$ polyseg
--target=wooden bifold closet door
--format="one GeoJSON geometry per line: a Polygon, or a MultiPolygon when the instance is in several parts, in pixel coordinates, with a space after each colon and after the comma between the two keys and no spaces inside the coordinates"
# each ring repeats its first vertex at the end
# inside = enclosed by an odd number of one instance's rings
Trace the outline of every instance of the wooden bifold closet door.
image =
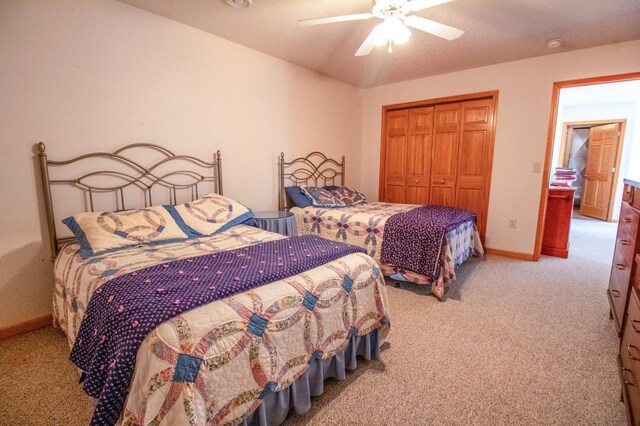
{"type": "Polygon", "coordinates": [[[386,117],[386,129],[387,133],[386,142],[387,154],[384,158],[386,201],[395,203],[424,204],[429,200],[430,160],[433,125],[433,107],[389,111],[386,117]]]}
{"type": "Polygon", "coordinates": [[[429,197],[430,163],[429,159],[432,148],[433,128],[433,107],[411,109],[408,112],[408,131],[406,155],[406,170],[404,191],[405,203],[412,204],[423,204],[429,197]]]}
{"type": "Polygon", "coordinates": [[[410,106],[386,107],[383,117],[383,128],[381,158],[380,201],[413,204],[434,204],[467,208],[477,214],[478,228],[483,243],[485,236],[493,151],[493,138],[496,95],[459,102],[423,103],[414,103],[410,106]]]}
{"type": "Polygon", "coordinates": [[[434,141],[433,148],[431,154],[431,160],[433,164],[431,180],[431,196],[426,203],[419,204],[433,204],[449,206],[455,206],[455,187],[457,163],[458,140],[460,136],[461,120],[461,109],[459,103],[448,104],[435,106],[434,141]]]}

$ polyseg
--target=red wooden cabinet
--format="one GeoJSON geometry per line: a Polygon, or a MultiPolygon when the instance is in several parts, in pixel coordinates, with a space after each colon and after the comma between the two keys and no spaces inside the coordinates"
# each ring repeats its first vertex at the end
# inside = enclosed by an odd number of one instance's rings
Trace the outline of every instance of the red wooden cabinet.
{"type": "Polygon", "coordinates": [[[564,258],[568,258],[569,248],[569,236],[573,207],[575,188],[567,187],[553,187],[549,189],[542,247],[541,254],[564,258]]]}

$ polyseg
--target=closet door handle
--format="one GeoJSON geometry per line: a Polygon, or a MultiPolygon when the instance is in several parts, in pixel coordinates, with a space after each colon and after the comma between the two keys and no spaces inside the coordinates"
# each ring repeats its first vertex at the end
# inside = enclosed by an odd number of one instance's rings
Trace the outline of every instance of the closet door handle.
{"type": "Polygon", "coordinates": [[[631,323],[633,329],[636,333],[640,333],[640,328],[639,330],[636,324],[640,322],[640,321],[633,319],[632,318],[631,323]]]}
{"type": "Polygon", "coordinates": [[[625,218],[627,217],[623,218],[623,220],[625,223],[629,223],[631,222],[631,218],[625,218]]]}
{"type": "Polygon", "coordinates": [[[443,178],[442,177],[440,183],[443,184],[445,184],[445,179],[443,178]]]}
{"type": "Polygon", "coordinates": [[[625,239],[621,239],[620,242],[621,245],[626,246],[629,244],[629,241],[625,239]]]}
{"type": "Polygon", "coordinates": [[[615,265],[618,270],[624,270],[625,268],[626,267],[622,264],[618,263],[615,265]]]}
{"type": "Polygon", "coordinates": [[[416,179],[415,182],[415,183],[419,183],[420,181],[420,179],[416,179]]]}
{"type": "Polygon", "coordinates": [[[620,293],[619,291],[615,289],[611,289],[610,292],[614,297],[620,297],[620,293]]]}

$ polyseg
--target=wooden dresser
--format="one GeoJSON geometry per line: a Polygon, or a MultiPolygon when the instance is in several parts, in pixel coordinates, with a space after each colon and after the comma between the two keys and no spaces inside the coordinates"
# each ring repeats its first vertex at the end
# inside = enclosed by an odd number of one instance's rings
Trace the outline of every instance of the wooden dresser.
{"type": "Polygon", "coordinates": [[[550,187],[548,193],[548,197],[541,254],[563,258],[567,258],[569,253],[569,242],[570,226],[572,217],[573,209],[574,196],[576,188],[570,187],[550,187]]]}
{"type": "Polygon", "coordinates": [[[640,247],[640,238],[638,238],[638,223],[640,219],[640,183],[625,179],[624,184],[623,199],[620,214],[612,267],[608,291],[608,295],[611,308],[611,312],[620,336],[624,331],[627,308],[631,292],[631,279],[634,266],[634,258],[640,247]]]}
{"type": "Polygon", "coordinates": [[[640,183],[625,179],[622,207],[620,214],[616,243],[608,291],[611,313],[621,338],[618,359],[618,365],[622,391],[622,395],[627,411],[629,424],[636,425],[640,424],[640,360],[640,231],[639,227],[640,217],[640,183]]]}

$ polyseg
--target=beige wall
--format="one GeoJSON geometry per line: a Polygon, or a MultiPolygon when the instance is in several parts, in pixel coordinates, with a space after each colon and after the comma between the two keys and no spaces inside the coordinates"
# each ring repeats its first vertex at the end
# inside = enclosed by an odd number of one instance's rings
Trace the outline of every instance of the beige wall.
{"type": "Polygon", "coordinates": [[[50,313],[53,285],[40,192],[37,185],[33,145],[44,140],[51,158],[63,159],[89,150],[109,150],[132,142],[151,142],[209,159],[217,148],[223,150],[225,193],[258,210],[277,208],[276,159],[281,150],[293,156],[320,149],[332,155],[346,155],[349,163],[347,178],[357,187],[360,175],[361,90],[208,34],[115,1],[89,0],[61,0],[50,2],[21,0],[0,2],[0,224],[0,328],[50,313]]]}
{"type": "Polygon", "coordinates": [[[534,163],[544,161],[553,82],[589,77],[640,71],[640,40],[629,42],[557,54],[474,69],[367,89],[363,99],[363,127],[362,164],[362,188],[369,198],[377,198],[378,190],[381,111],[383,105],[499,89],[499,102],[486,245],[492,248],[525,253],[533,253],[535,239],[542,174],[532,172],[534,163]],[[517,219],[517,229],[510,229],[507,225],[510,218],[517,219]]]}

